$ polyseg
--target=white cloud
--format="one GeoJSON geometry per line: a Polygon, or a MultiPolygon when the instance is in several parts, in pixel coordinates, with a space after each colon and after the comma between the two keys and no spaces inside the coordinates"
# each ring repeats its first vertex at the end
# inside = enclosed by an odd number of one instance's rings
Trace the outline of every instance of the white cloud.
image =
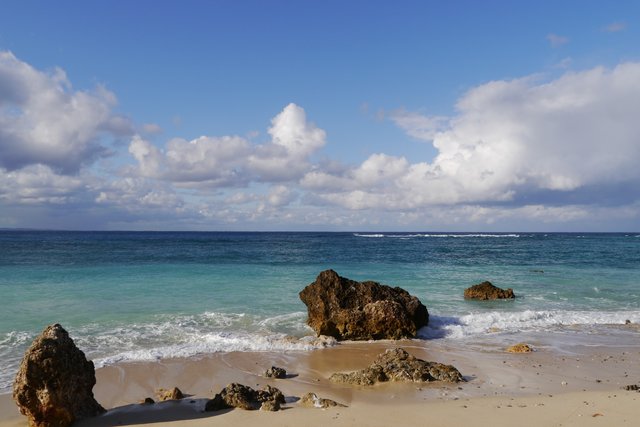
{"type": "Polygon", "coordinates": [[[312,167],[309,159],[311,155],[325,144],[325,132],[306,120],[306,114],[302,108],[294,104],[290,104],[274,118],[270,129],[271,141],[264,144],[254,144],[244,138],[236,136],[211,137],[205,136],[189,141],[177,138],[170,140],[162,150],[138,136],[133,137],[128,150],[138,162],[140,175],[165,180],[183,185],[221,187],[232,187],[245,186],[251,182],[277,182],[295,180],[301,177],[312,167]]]}
{"type": "Polygon", "coordinates": [[[427,140],[432,140],[438,132],[447,126],[448,117],[438,116],[428,116],[415,112],[411,112],[403,110],[398,110],[390,115],[391,120],[399,127],[407,132],[411,136],[418,139],[427,140]]]}
{"type": "Polygon", "coordinates": [[[161,126],[155,123],[147,123],[142,125],[141,129],[144,134],[150,135],[154,135],[159,134],[163,132],[163,130],[161,126]]]}
{"type": "Polygon", "coordinates": [[[284,108],[282,112],[272,119],[272,125],[268,132],[273,139],[270,143],[258,146],[250,157],[248,162],[251,170],[258,174],[261,181],[270,182],[284,181],[297,179],[310,169],[309,157],[320,148],[324,146],[326,135],[324,131],[307,121],[304,109],[292,103],[284,108]]]}
{"type": "Polygon", "coordinates": [[[69,203],[79,193],[85,189],[85,184],[81,178],[62,175],[55,173],[50,167],[42,165],[30,165],[19,170],[4,172],[0,167],[0,201],[9,204],[60,204],[69,203]]]}
{"type": "MultiPolygon", "coordinates": [[[[432,162],[410,163],[406,158],[375,154],[358,166],[338,175],[316,170],[307,174],[301,184],[324,200],[351,209],[407,210],[440,205],[517,202],[540,194],[567,194],[584,189],[610,188],[634,182],[640,185],[640,170],[636,167],[640,156],[640,123],[637,119],[640,109],[640,63],[627,63],[610,70],[601,67],[578,73],[568,73],[550,82],[541,82],[532,77],[507,81],[488,82],[467,92],[457,103],[458,114],[448,120],[448,127],[435,133],[421,134],[423,124],[431,122],[429,118],[398,123],[410,134],[432,142],[438,153],[432,162]]],[[[623,203],[632,202],[634,195],[629,193],[623,203]]],[[[593,201],[597,203],[598,195],[594,194],[593,201]]]]}
{"type": "Polygon", "coordinates": [[[0,52],[0,166],[8,170],[15,170],[28,165],[43,164],[63,173],[75,173],[85,164],[89,163],[106,150],[97,139],[103,131],[119,136],[130,133],[132,126],[127,118],[111,114],[116,102],[115,96],[104,88],[99,86],[93,91],[73,91],[64,71],[56,69],[50,73],[44,73],[21,61],[10,52],[0,52]]]}

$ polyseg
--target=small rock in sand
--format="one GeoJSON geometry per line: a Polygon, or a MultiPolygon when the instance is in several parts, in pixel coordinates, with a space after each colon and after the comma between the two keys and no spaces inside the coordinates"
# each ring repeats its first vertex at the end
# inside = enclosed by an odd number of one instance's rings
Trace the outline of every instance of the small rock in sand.
{"type": "Polygon", "coordinates": [[[309,392],[302,396],[300,400],[300,405],[307,407],[312,407],[325,409],[329,407],[346,407],[346,405],[342,404],[330,399],[322,398],[319,397],[314,393],[309,392]]]}
{"type": "Polygon", "coordinates": [[[525,343],[518,343],[507,348],[506,351],[510,353],[529,353],[533,351],[533,348],[529,345],[525,343]]]}
{"type": "Polygon", "coordinates": [[[184,396],[180,389],[176,387],[172,389],[168,390],[161,388],[156,391],[156,395],[160,401],[175,400],[179,400],[185,397],[184,396]]]}
{"type": "Polygon", "coordinates": [[[286,378],[287,373],[285,369],[273,366],[267,370],[264,375],[265,377],[270,378],[282,379],[286,378]]]}

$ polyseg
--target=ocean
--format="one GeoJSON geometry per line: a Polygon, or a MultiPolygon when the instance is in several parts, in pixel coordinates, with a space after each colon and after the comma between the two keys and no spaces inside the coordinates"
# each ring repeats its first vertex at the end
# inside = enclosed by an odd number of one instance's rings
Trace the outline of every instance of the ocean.
{"type": "Polygon", "coordinates": [[[494,343],[520,336],[554,336],[559,344],[572,340],[609,344],[637,338],[622,327],[627,320],[640,324],[640,235],[636,233],[421,233],[205,232],[91,232],[0,230],[0,393],[9,392],[22,355],[35,336],[48,324],[61,323],[88,357],[100,366],[129,361],[145,361],[176,357],[195,357],[215,352],[242,351],[313,351],[312,330],[305,325],[306,309],[297,294],[323,270],[330,268],[353,280],[370,280],[401,287],[418,297],[430,309],[430,325],[419,331],[419,339],[486,346],[488,335],[494,343]],[[511,301],[479,302],[463,300],[463,289],[486,280],[502,288],[513,288],[517,298],[511,301]],[[607,340],[593,340],[594,335],[607,340]]]}

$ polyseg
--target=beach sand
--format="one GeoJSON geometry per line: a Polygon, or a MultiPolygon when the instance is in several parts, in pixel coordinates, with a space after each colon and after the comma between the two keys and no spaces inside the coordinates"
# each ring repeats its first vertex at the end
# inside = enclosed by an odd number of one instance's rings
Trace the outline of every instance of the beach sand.
{"type": "MultiPolygon", "coordinates": [[[[637,425],[640,421],[640,393],[621,389],[624,385],[640,383],[640,352],[637,346],[574,346],[563,351],[533,342],[536,351],[528,354],[509,354],[494,346],[468,346],[440,341],[407,340],[344,344],[316,351],[279,353],[261,352],[218,353],[197,359],[178,359],[116,365],[98,369],[94,396],[109,411],[101,416],[80,421],[76,425],[89,427],[122,425],[193,426],[239,425],[244,426],[380,426],[403,425],[455,426],[465,425],[517,426],[608,426],[637,425]],[[458,384],[385,383],[370,387],[333,384],[327,378],[334,372],[364,369],[381,351],[400,346],[419,358],[455,365],[468,381],[458,384]],[[258,411],[229,410],[203,413],[204,403],[231,381],[258,388],[268,384],[279,388],[289,400],[283,410],[273,413],[258,411]],[[297,405],[296,398],[307,392],[314,392],[322,397],[333,399],[348,406],[326,409],[305,408],[297,405]],[[183,400],[144,405],[139,404],[145,397],[155,397],[155,389],[178,387],[188,396],[183,400]],[[291,376],[281,380],[263,378],[264,371],[273,365],[285,368],[291,376]]],[[[0,397],[0,427],[27,426],[26,418],[20,415],[9,394],[0,397]]]]}

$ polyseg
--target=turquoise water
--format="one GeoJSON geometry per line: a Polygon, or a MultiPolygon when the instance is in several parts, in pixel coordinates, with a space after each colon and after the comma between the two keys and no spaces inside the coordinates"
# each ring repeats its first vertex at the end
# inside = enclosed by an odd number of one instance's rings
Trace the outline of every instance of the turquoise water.
{"type": "Polygon", "coordinates": [[[464,340],[485,334],[489,330],[514,331],[561,331],[565,326],[620,324],[628,320],[640,323],[640,238],[638,234],[541,234],[519,233],[493,234],[453,233],[203,233],[0,231],[0,392],[8,390],[24,350],[45,325],[56,322],[66,327],[79,345],[98,365],[130,360],[145,360],[235,350],[310,350],[312,332],[305,324],[306,310],[297,293],[323,270],[331,267],[343,276],[358,280],[372,280],[404,288],[421,299],[431,312],[431,325],[419,332],[424,339],[464,340]],[[488,279],[498,286],[514,288],[517,300],[485,303],[465,301],[462,297],[463,288],[488,279]]]}

